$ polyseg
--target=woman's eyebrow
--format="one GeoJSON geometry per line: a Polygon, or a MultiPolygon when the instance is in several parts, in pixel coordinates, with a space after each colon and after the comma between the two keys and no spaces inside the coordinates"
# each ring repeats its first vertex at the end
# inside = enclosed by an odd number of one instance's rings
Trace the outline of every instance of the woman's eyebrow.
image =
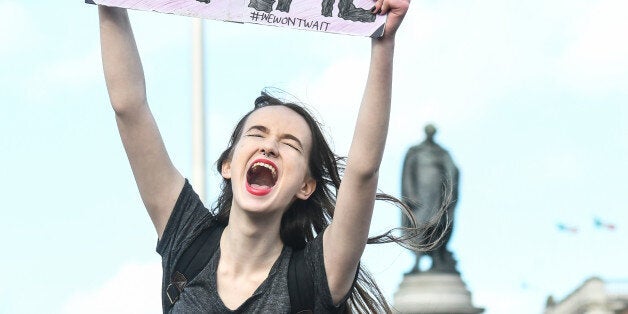
{"type": "Polygon", "coordinates": [[[264,133],[268,133],[268,128],[264,126],[260,125],[253,125],[246,131],[248,132],[252,130],[256,130],[260,131],[264,133]]]}

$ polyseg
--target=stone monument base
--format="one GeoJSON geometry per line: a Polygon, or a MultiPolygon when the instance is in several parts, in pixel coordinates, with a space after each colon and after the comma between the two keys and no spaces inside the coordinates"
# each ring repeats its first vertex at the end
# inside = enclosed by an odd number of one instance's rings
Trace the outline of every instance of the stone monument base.
{"type": "Polygon", "coordinates": [[[403,280],[394,296],[394,308],[399,312],[405,314],[476,314],[485,312],[483,308],[477,308],[473,306],[470,292],[466,287],[459,274],[441,273],[430,273],[428,272],[405,275],[403,280]]]}

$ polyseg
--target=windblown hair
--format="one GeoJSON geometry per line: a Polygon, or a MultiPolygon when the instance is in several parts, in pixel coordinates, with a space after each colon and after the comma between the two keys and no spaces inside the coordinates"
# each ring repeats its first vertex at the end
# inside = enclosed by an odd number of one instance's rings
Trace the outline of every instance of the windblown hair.
{"type": "MultiPolygon", "coordinates": [[[[345,167],[345,158],[338,156],[332,151],[321,130],[320,124],[307,109],[300,105],[290,102],[284,102],[263,92],[261,96],[256,99],[254,109],[245,114],[237,124],[231,136],[227,147],[216,162],[216,166],[219,173],[224,162],[231,159],[233,150],[242,134],[245,122],[254,111],[267,106],[284,106],[299,114],[307,123],[311,132],[313,141],[309,158],[309,174],[317,183],[315,190],[307,200],[296,199],[283,215],[280,228],[280,236],[284,244],[296,250],[302,249],[329,225],[334,215],[337,194],[345,167]]],[[[376,193],[376,200],[382,200],[393,204],[400,208],[409,222],[406,227],[393,229],[382,234],[368,239],[367,243],[387,243],[394,242],[414,251],[422,251],[435,249],[443,234],[436,235],[432,234],[427,235],[428,240],[416,241],[417,236],[427,236],[423,231],[437,223],[445,211],[440,210],[438,215],[421,227],[417,227],[417,222],[410,208],[400,200],[388,194],[376,193]],[[401,231],[398,236],[396,231],[401,231]]],[[[346,313],[393,313],[378,286],[364,268],[360,265],[358,271],[356,284],[346,304],[346,313]]],[[[228,224],[233,195],[231,180],[223,179],[220,194],[213,207],[218,222],[224,225],[228,224]]]]}

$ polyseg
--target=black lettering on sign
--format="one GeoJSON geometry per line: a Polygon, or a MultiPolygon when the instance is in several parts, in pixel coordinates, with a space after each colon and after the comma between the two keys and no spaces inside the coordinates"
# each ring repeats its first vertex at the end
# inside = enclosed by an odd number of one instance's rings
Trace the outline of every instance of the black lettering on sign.
{"type": "Polygon", "coordinates": [[[248,6],[253,8],[258,11],[261,11],[269,13],[272,11],[272,7],[275,1],[276,0],[251,0],[248,6]]]}
{"type": "Polygon", "coordinates": [[[288,13],[290,8],[291,2],[293,0],[279,0],[277,7],[277,10],[288,13]]]}
{"type": "MultiPolygon", "coordinates": [[[[339,0],[338,5],[339,10],[338,17],[347,20],[359,22],[371,23],[375,21],[376,16],[368,10],[356,7],[353,2],[353,0],[339,0]]],[[[275,0],[250,0],[248,7],[254,8],[255,10],[269,13],[272,11],[275,0]]],[[[335,0],[322,0],[322,7],[321,14],[327,17],[331,17],[335,0]]],[[[288,13],[289,11],[292,0],[279,0],[277,7],[277,10],[288,13]]],[[[196,0],[199,1],[209,3],[210,0],[196,0]]]]}
{"type": "Polygon", "coordinates": [[[329,22],[314,21],[302,18],[294,17],[282,17],[276,16],[272,13],[268,13],[252,12],[250,16],[251,20],[255,22],[262,21],[272,24],[278,24],[295,27],[304,28],[320,31],[327,31],[330,24],[329,22]]]}
{"type": "MultiPolygon", "coordinates": [[[[363,22],[374,22],[376,17],[373,13],[368,10],[362,8],[358,8],[353,4],[353,0],[339,0],[338,6],[339,10],[338,16],[343,19],[347,20],[363,22]]],[[[322,7],[322,12],[321,12],[323,16],[331,16],[335,0],[323,0],[322,7]]]]}

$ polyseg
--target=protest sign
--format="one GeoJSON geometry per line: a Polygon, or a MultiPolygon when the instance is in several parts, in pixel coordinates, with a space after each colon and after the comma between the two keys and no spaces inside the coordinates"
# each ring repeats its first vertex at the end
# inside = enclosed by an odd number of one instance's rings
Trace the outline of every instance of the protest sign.
{"type": "Polygon", "coordinates": [[[374,0],[85,0],[86,3],[165,13],[217,20],[244,23],[251,23],[342,34],[376,37],[380,37],[383,33],[386,16],[372,14],[370,10],[374,4],[374,0]]]}

